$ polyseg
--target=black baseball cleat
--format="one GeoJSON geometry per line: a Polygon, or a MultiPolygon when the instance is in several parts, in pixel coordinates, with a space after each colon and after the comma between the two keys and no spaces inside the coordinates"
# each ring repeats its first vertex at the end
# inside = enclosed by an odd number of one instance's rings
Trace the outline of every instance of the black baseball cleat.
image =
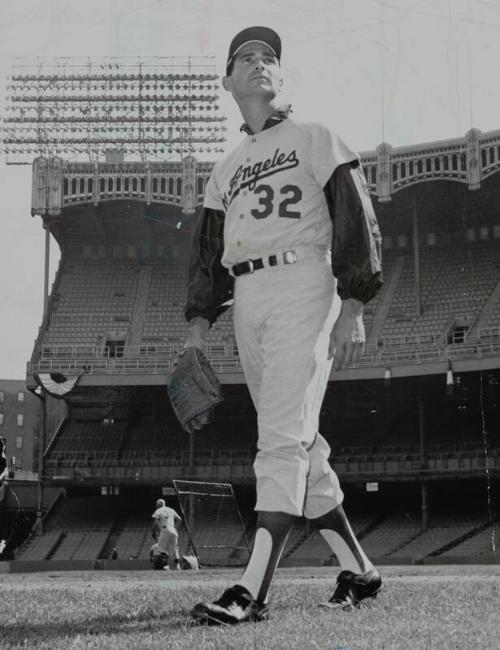
{"type": "Polygon", "coordinates": [[[337,609],[349,610],[355,608],[361,608],[363,600],[376,597],[382,586],[382,581],[377,569],[373,567],[372,569],[363,574],[356,574],[351,571],[342,571],[337,578],[337,586],[331,598],[326,602],[319,605],[325,607],[331,609],[337,609]]]}
{"type": "Polygon", "coordinates": [[[240,585],[235,585],[224,592],[220,598],[212,603],[198,603],[191,611],[191,615],[197,622],[212,625],[231,625],[244,622],[253,621],[260,621],[267,620],[268,616],[268,606],[255,600],[247,589],[240,585]]]}

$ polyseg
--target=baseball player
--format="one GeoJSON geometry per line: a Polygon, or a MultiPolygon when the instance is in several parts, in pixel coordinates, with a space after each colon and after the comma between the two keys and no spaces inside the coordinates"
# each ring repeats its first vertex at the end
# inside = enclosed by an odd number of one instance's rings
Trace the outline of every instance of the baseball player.
{"type": "Polygon", "coordinates": [[[176,526],[182,519],[173,508],[166,506],[164,498],[156,500],[156,508],[152,516],[153,520],[152,535],[156,542],[152,549],[153,555],[153,560],[156,555],[166,554],[169,559],[169,567],[176,570],[180,570],[180,558],[178,548],[178,534],[176,526]]]}
{"type": "Polygon", "coordinates": [[[255,458],[257,529],[251,556],[240,580],[217,600],[197,604],[190,614],[200,622],[223,624],[268,618],[268,591],[293,521],[302,514],[314,522],[336,555],[342,568],[333,595],[324,605],[331,608],[358,607],[362,600],[377,595],[382,580],[356,539],[343,510],[343,495],[337,476],[329,464],[330,447],[318,431],[319,414],[331,368],[342,369],[359,358],[365,338],[362,316],[363,306],[381,287],[381,238],[359,159],[335,134],[319,123],[302,123],[291,118],[289,108],[279,107],[281,42],[279,36],[267,27],[251,27],[237,34],[230,44],[223,87],[232,94],[242,113],[244,138],[237,148],[215,166],[207,186],[204,205],[193,233],[188,295],[185,314],[190,326],[186,346],[203,347],[209,328],[233,300],[235,334],[245,378],[258,415],[258,450],[255,458]]]}

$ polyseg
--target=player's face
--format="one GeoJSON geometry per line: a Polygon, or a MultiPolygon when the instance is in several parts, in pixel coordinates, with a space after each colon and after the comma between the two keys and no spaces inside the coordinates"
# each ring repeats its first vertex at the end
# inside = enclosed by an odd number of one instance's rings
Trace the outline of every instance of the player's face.
{"type": "Polygon", "coordinates": [[[264,44],[256,42],[251,42],[244,45],[237,54],[234,61],[231,75],[224,78],[223,83],[225,89],[231,92],[235,99],[242,99],[246,97],[259,96],[272,100],[277,94],[282,84],[281,73],[278,60],[272,50],[264,44]]]}

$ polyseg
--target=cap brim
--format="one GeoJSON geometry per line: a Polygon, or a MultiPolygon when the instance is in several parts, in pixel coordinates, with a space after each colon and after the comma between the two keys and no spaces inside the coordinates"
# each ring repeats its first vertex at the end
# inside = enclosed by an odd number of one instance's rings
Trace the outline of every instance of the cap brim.
{"type": "Polygon", "coordinates": [[[232,61],[243,47],[249,43],[258,43],[263,45],[267,47],[273,54],[276,58],[278,58],[278,54],[277,53],[270,44],[264,41],[256,39],[248,39],[250,40],[244,42],[240,45],[238,47],[233,53],[231,57],[228,61],[228,63],[232,61]]]}

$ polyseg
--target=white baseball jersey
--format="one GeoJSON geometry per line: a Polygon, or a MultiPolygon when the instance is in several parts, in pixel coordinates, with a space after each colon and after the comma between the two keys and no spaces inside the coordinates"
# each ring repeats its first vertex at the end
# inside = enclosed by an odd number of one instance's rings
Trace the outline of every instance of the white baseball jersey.
{"type": "Polygon", "coordinates": [[[151,518],[157,519],[159,524],[161,528],[166,528],[169,532],[176,533],[175,521],[177,516],[175,510],[167,506],[163,506],[155,510],[151,518]]]}
{"type": "Polygon", "coordinates": [[[253,135],[247,135],[238,147],[223,160],[216,164],[206,189],[204,206],[225,212],[223,265],[227,268],[245,260],[302,246],[314,245],[331,246],[332,225],[323,189],[336,167],[341,164],[355,160],[359,157],[327,128],[317,123],[299,123],[289,117],[277,125],[253,135]]]}

